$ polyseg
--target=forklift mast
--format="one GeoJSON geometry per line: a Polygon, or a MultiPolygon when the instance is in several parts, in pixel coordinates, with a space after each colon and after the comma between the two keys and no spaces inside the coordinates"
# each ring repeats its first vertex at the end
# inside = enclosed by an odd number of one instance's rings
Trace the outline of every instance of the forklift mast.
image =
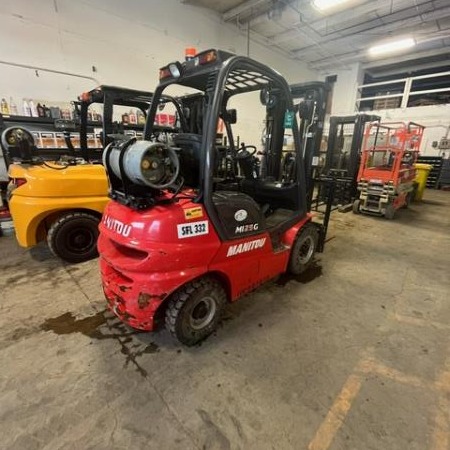
{"type": "Polygon", "coordinates": [[[323,170],[327,174],[335,170],[341,170],[345,171],[345,176],[350,178],[355,179],[359,168],[360,154],[361,154],[366,124],[369,122],[378,122],[382,119],[377,115],[359,114],[360,115],[342,116],[331,116],[330,123],[325,164],[323,170]],[[343,148],[344,131],[351,131],[352,139],[349,153],[347,156],[347,160],[343,165],[341,157],[343,148]],[[345,129],[345,126],[353,126],[353,130],[345,129]]]}
{"type": "Polygon", "coordinates": [[[300,83],[291,85],[291,91],[296,109],[299,116],[299,129],[300,143],[304,160],[306,185],[306,194],[308,209],[310,209],[312,201],[314,188],[315,167],[318,167],[318,162],[326,111],[328,94],[331,86],[325,82],[316,81],[314,82],[300,83]]]}
{"type": "Polygon", "coordinates": [[[348,116],[331,116],[325,162],[322,171],[322,177],[330,177],[336,180],[335,185],[335,192],[333,203],[342,205],[342,206],[351,204],[358,195],[357,186],[357,179],[366,127],[367,123],[379,122],[381,119],[378,115],[359,114],[348,116]],[[351,142],[348,154],[345,150],[345,134],[352,134],[351,142]]]}

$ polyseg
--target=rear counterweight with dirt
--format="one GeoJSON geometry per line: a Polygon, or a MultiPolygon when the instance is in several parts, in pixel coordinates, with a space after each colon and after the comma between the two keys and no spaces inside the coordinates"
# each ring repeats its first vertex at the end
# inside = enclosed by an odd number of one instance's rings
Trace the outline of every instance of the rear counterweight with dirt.
{"type": "Polygon", "coordinates": [[[98,230],[99,218],[92,214],[81,212],[71,212],[60,216],[50,227],[47,237],[48,244],[52,252],[58,257],[67,262],[73,263],[77,263],[89,260],[98,256],[97,247],[98,230]]]}

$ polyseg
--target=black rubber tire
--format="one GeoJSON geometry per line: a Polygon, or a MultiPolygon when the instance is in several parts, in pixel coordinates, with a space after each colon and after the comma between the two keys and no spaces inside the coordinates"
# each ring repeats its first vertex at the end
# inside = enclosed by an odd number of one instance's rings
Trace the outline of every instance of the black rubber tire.
{"type": "Polygon", "coordinates": [[[405,205],[404,203],[403,208],[408,208],[412,201],[413,196],[413,192],[412,191],[407,193],[405,200],[405,205]]]}
{"type": "Polygon", "coordinates": [[[97,246],[99,218],[92,214],[81,212],[71,212],[60,216],[50,227],[47,237],[48,246],[54,255],[69,263],[77,263],[86,261],[94,258],[98,256],[97,246]]]}
{"type": "Polygon", "coordinates": [[[193,346],[206,338],[217,328],[222,312],[227,300],[227,296],[224,288],[219,281],[209,276],[205,276],[186,284],[182,288],[172,295],[166,310],[165,323],[167,329],[173,337],[186,346],[193,346]],[[215,305],[210,307],[206,306],[206,314],[205,323],[196,325],[193,323],[197,320],[202,320],[195,317],[196,310],[203,305],[211,302],[215,305]]]}
{"type": "Polygon", "coordinates": [[[385,218],[389,220],[393,220],[395,216],[396,211],[393,205],[392,204],[388,204],[385,210],[385,218]]]}
{"type": "Polygon", "coordinates": [[[352,210],[354,214],[359,214],[360,212],[360,201],[361,200],[357,199],[353,202],[352,210]]]}
{"type": "Polygon", "coordinates": [[[291,274],[298,275],[306,271],[312,262],[318,245],[319,233],[317,227],[309,222],[301,229],[296,238],[292,247],[288,266],[288,270],[291,274]],[[302,256],[300,255],[306,251],[306,255],[302,256]]]}

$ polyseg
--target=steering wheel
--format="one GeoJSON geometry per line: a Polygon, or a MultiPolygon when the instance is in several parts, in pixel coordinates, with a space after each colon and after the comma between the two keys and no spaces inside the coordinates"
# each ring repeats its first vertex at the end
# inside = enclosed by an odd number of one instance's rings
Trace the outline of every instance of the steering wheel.
{"type": "MultiPolygon", "coordinates": [[[[159,190],[167,188],[174,184],[179,174],[180,166],[178,157],[174,149],[165,144],[158,142],[150,144],[143,155],[140,164],[140,170],[145,184],[150,187],[159,190]]],[[[137,143],[133,145],[140,145],[137,143]]],[[[133,146],[129,149],[131,150],[133,146]]]]}
{"type": "Polygon", "coordinates": [[[254,155],[256,155],[255,154],[257,150],[256,146],[252,145],[243,145],[243,146],[239,148],[236,154],[236,159],[240,160],[248,158],[254,155]]]}
{"type": "Polygon", "coordinates": [[[4,130],[1,136],[1,144],[9,156],[14,157],[19,157],[19,155],[14,155],[14,150],[19,151],[20,157],[25,160],[31,160],[32,156],[31,151],[35,144],[34,138],[31,133],[27,130],[23,128],[19,127],[10,127],[4,130]]]}

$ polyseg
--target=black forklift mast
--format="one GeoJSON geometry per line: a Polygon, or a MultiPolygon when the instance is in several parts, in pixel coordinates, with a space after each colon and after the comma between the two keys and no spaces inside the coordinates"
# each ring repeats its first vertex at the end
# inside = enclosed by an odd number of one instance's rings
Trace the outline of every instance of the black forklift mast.
{"type": "Polygon", "coordinates": [[[300,117],[300,122],[299,133],[305,169],[306,192],[307,207],[309,211],[311,208],[315,183],[315,168],[318,164],[319,157],[327,105],[328,94],[331,86],[326,82],[314,81],[312,82],[294,84],[290,86],[294,104],[296,99],[301,99],[303,100],[295,105],[297,110],[300,117]]]}
{"type": "Polygon", "coordinates": [[[317,252],[322,252],[324,248],[332,206],[335,188],[334,183],[329,180],[322,180],[317,174],[325,118],[327,107],[328,94],[331,86],[326,82],[315,81],[291,85],[291,92],[294,99],[295,106],[300,118],[299,125],[300,144],[305,165],[306,195],[307,208],[311,211],[313,209],[314,195],[317,190],[327,193],[324,199],[325,209],[321,215],[321,225],[317,252]],[[296,99],[302,100],[298,103],[295,103],[296,99]]]}
{"type": "Polygon", "coordinates": [[[361,151],[366,123],[370,122],[381,121],[380,116],[364,114],[347,116],[331,116],[330,123],[328,141],[325,164],[323,170],[327,174],[332,170],[340,169],[339,153],[342,149],[343,130],[345,125],[354,125],[347,167],[343,168],[346,172],[346,176],[352,178],[356,177],[359,166],[359,156],[361,151]]]}
{"type": "Polygon", "coordinates": [[[366,124],[370,122],[378,122],[382,119],[378,115],[361,114],[356,115],[344,116],[331,116],[325,163],[322,172],[322,178],[332,178],[336,180],[336,189],[334,202],[337,202],[342,205],[350,205],[357,196],[357,179],[366,124]],[[344,141],[344,130],[347,125],[352,133],[352,139],[349,152],[348,154],[343,155],[344,141]]]}

